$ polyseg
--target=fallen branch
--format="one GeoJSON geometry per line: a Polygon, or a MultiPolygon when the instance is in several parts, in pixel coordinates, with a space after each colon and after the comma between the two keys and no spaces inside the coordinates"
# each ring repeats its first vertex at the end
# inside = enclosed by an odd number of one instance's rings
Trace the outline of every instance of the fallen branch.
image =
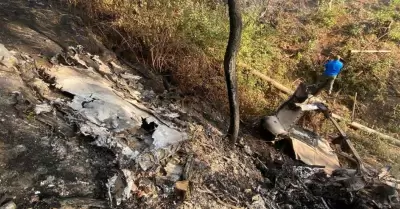
{"type": "Polygon", "coordinates": [[[388,140],[391,144],[398,146],[400,146],[400,140],[397,139],[393,137],[386,135],[368,127],[367,127],[355,122],[353,122],[348,125],[352,127],[353,128],[358,129],[371,134],[374,134],[380,137],[380,138],[388,140]]]}
{"type": "Polygon", "coordinates": [[[351,121],[354,121],[355,116],[355,112],[357,100],[357,92],[356,92],[354,97],[353,106],[352,110],[351,121]]]}
{"type": "MultiPolygon", "coordinates": [[[[368,133],[377,135],[379,137],[388,141],[392,144],[400,147],[400,140],[397,139],[393,137],[379,132],[356,122],[350,122],[346,119],[338,115],[332,113],[332,117],[340,121],[344,121],[348,122],[347,125],[353,128],[361,130],[368,133]]],[[[244,64],[240,64],[239,66],[250,70],[251,73],[266,81],[275,87],[279,90],[285,93],[290,95],[294,92],[290,89],[279,83],[273,79],[259,72],[244,64]]]]}
{"type": "Polygon", "coordinates": [[[257,161],[257,162],[256,166],[258,164],[260,170],[263,172],[267,173],[269,170],[267,166],[258,158],[252,158],[257,161]]]}
{"type": "Polygon", "coordinates": [[[337,151],[336,154],[347,159],[348,160],[352,161],[352,162],[357,164],[357,160],[354,159],[351,155],[341,151],[337,151]]]}
{"type": "Polygon", "coordinates": [[[321,201],[322,201],[326,209],[330,209],[330,208],[326,202],[323,197],[321,197],[321,201]]]}
{"type": "MultiPolygon", "coordinates": [[[[386,140],[393,145],[398,146],[400,147],[400,140],[397,139],[393,137],[379,132],[371,128],[365,126],[356,122],[350,122],[346,124],[352,128],[361,130],[370,134],[374,134],[381,138],[386,140]]],[[[332,117],[340,121],[345,121],[347,120],[338,115],[334,114],[332,114],[332,117]]]]}
{"type": "Polygon", "coordinates": [[[344,141],[353,154],[358,164],[358,172],[361,173],[365,172],[366,170],[364,166],[363,161],[362,162],[361,158],[358,153],[354,147],[352,142],[351,142],[347,137],[344,141]]]}
{"type": "Polygon", "coordinates": [[[292,94],[294,91],[277,82],[271,78],[259,72],[254,70],[250,70],[250,71],[252,74],[257,76],[268,82],[274,86],[274,87],[287,94],[292,94]]]}
{"type": "Polygon", "coordinates": [[[350,50],[350,53],[389,53],[392,51],[390,50],[350,50]]]}

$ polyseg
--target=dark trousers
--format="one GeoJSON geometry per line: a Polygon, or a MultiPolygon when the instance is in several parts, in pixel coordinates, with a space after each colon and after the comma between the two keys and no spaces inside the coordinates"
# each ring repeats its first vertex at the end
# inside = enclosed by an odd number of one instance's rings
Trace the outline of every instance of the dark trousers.
{"type": "Polygon", "coordinates": [[[316,92],[315,90],[314,96],[317,96],[323,90],[321,89],[327,88],[328,92],[328,94],[331,94],[332,92],[333,87],[335,80],[337,76],[332,76],[322,75],[318,80],[316,87],[316,92]]]}

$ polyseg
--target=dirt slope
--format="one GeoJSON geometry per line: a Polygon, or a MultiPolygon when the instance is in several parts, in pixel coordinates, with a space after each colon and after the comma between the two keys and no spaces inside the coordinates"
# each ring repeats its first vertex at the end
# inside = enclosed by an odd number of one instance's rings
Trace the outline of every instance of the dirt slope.
{"type": "MultiPolygon", "coordinates": [[[[184,105],[183,98],[174,92],[162,91],[156,95],[151,89],[162,89],[162,83],[141,77],[143,70],[123,65],[81,24],[81,20],[57,6],[44,1],[16,1],[0,2],[0,23],[4,30],[0,31],[0,41],[8,49],[2,48],[0,71],[0,194],[0,208],[6,203],[15,202],[19,208],[241,208],[373,208],[388,202],[386,194],[381,197],[374,194],[375,187],[367,188],[364,182],[344,172],[336,174],[336,178],[329,178],[319,169],[306,166],[277,151],[265,142],[250,135],[244,135],[237,147],[233,147],[223,136],[222,132],[202,116],[207,106],[199,100],[189,105],[184,105]],[[149,169],[143,169],[140,159],[126,160],[127,148],[136,149],[136,144],[143,145],[139,150],[140,154],[154,149],[154,141],[143,125],[137,130],[126,129],[122,131],[112,130],[122,123],[112,122],[91,127],[108,128],[110,135],[103,147],[98,146],[100,137],[93,134],[93,129],[86,132],[82,129],[82,121],[88,122],[88,108],[108,102],[106,97],[82,101],[81,107],[68,106],[80,97],[79,92],[60,87],[61,76],[73,70],[83,79],[90,78],[92,84],[105,83],[115,94],[115,98],[125,98],[127,102],[134,100],[146,110],[157,116],[157,120],[173,125],[188,133],[188,140],[177,147],[173,155],[150,163],[149,169]],[[83,46],[85,52],[76,52],[78,44],[83,46]],[[37,107],[43,107],[44,112],[39,113],[37,107]],[[139,135],[141,140],[130,141],[139,135]],[[93,54],[102,55],[98,60],[93,54]],[[50,59],[58,54],[57,59],[50,59]]],[[[149,154],[168,152],[170,148],[164,147],[149,154]]],[[[84,83],[73,86],[79,89],[84,83]]],[[[217,112],[213,119],[218,120],[217,112]]]]}

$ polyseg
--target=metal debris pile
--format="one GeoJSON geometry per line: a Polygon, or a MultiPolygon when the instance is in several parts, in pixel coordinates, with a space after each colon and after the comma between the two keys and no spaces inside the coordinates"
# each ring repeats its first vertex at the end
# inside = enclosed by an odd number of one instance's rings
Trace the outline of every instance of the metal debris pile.
{"type": "Polygon", "coordinates": [[[183,122],[179,123],[170,122],[172,118],[177,122],[181,111],[171,112],[143,101],[156,98],[153,91],[146,91],[140,82],[141,77],[132,74],[113,62],[106,64],[101,61],[98,56],[84,52],[81,46],[69,47],[67,51],[58,54],[51,59],[53,67],[46,69],[40,69],[39,73],[44,82],[54,91],[63,94],[65,98],[55,98],[50,96],[46,89],[38,87],[40,94],[47,99],[47,104],[38,104],[35,108],[35,113],[49,112],[52,108],[49,104],[53,104],[60,111],[65,112],[69,121],[77,126],[80,133],[93,138],[93,145],[106,148],[113,152],[118,163],[118,172],[111,176],[106,183],[108,197],[110,201],[110,206],[117,206],[130,199],[132,194],[136,194],[140,197],[152,196],[155,186],[155,182],[147,178],[154,173],[160,174],[163,162],[164,178],[173,184],[181,179],[182,171],[182,165],[164,161],[173,155],[179,149],[182,142],[189,138],[183,122]],[[140,92],[146,92],[145,96],[140,92]]]}
{"type": "Polygon", "coordinates": [[[315,208],[364,208],[375,207],[380,208],[393,206],[399,203],[396,179],[388,177],[389,167],[379,173],[365,164],[359,155],[349,138],[333,117],[327,106],[320,102],[310,101],[310,97],[306,87],[302,82],[292,96],[279,107],[275,115],[264,117],[261,123],[261,129],[269,132],[274,136],[273,140],[288,146],[286,150],[293,154],[295,159],[302,161],[308,166],[296,166],[280,162],[278,166],[273,164],[266,166],[259,162],[264,173],[271,183],[271,188],[273,192],[269,191],[268,196],[271,200],[288,204],[297,208],[308,206],[315,208]],[[295,124],[306,111],[316,111],[324,114],[325,118],[330,120],[338,131],[338,137],[330,141],[324,139],[317,134],[295,124]],[[341,168],[342,165],[352,165],[347,169],[341,168]],[[375,199],[376,193],[382,197],[375,199]],[[389,193],[379,191],[383,189],[389,193]],[[342,157],[340,161],[338,155],[342,157]]]}
{"type": "Polygon", "coordinates": [[[261,194],[269,208],[317,208],[321,209],[344,208],[396,208],[400,206],[396,188],[385,183],[385,178],[392,178],[388,176],[383,177],[383,173],[389,173],[384,169],[379,173],[373,172],[361,175],[355,170],[351,169],[338,169],[333,172],[331,176],[327,176],[323,169],[310,166],[305,166],[289,164],[282,164],[282,161],[271,163],[267,166],[259,161],[258,166],[266,178],[266,188],[261,190],[261,194]]]}
{"type": "MultiPolygon", "coordinates": [[[[365,165],[359,166],[355,169],[335,168],[328,171],[322,165],[310,165],[318,161],[314,158],[307,160],[307,152],[301,153],[300,148],[316,144],[326,153],[332,154],[328,142],[306,143],[308,138],[303,129],[292,129],[289,135],[304,143],[293,147],[297,154],[294,158],[300,158],[304,163],[290,159],[286,156],[263,162],[259,160],[259,153],[244,142],[243,149],[227,150],[204,144],[209,140],[223,137],[204,130],[204,141],[199,143],[206,150],[201,157],[195,156],[188,151],[194,147],[182,147],[183,142],[190,138],[189,134],[191,126],[181,119],[185,112],[177,104],[159,105],[154,92],[145,89],[141,82],[141,77],[133,74],[114,62],[104,63],[95,55],[90,55],[79,46],[69,48],[51,59],[53,67],[37,69],[37,77],[31,74],[36,72],[30,68],[19,69],[29,86],[41,97],[32,109],[32,113],[43,116],[61,114],[81,134],[93,145],[112,152],[115,166],[103,180],[104,185],[101,193],[105,195],[99,199],[67,198],[71,193],[59,191],[63,182],[53,176],[47,176],[39,186],[53,192],[61,197],[43,198],[38,189],[29,200],[48,203],[55,201],[59,204],[79,207],[83,205],[104,208],[157,207],[161,205],[167,208],[176,207],[179,201],[196,207],[195,203],[183,201],[191,196],[200,196],[199,200],[208,201],[204,196],[215,198],[217,206],[236,208],[233,204],[250,208],[319,208],[323,209],[344,208],[394,208],[399,206],[397,180],[389,175],[390,167],[377,171],[365,165]],[[254,172],[262,179],[259,169],[264,177],[262,181],[254,177],[254,172]],[[212,171],[212,167],[219,166],[218,172],[212,171]],[[207,156],[214,151],[214,157],[207,156]]],[[[0,55],[8,59],[0,67],[12,68],[14,62],[21,62],[10,53],[0,55]]],[[[0,198],[0,209],[16,207],[11,197],[0,198]]],[[[35,63],[28,55],[20,54],[25,63],[35,63]]],[[[55,128],[68,139],[68,135],[63,125],[55,128]]],[[[285,114],[291,117],[289,109],[283,109],[285,114]]],[[[15,96],[17,100],[23,94],[16,92],[15,96]]],[[[71,147],[79,145],[70,142],[71,147]]],[[[68,156],[67,151],[63,151],[63,155],[68,156]]],[[[325,154],[326,159],[332,157],[325,154]]]]}

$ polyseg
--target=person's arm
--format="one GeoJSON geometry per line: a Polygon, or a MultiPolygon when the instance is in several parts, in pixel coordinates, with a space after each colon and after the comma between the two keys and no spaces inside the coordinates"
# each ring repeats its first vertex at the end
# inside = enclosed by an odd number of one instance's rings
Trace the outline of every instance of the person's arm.
{"type": "Polygon", "coordinates": [[[336,77],[337,79],[342,72],[344,68],[344,64],[342,63],[341,62],[340,70],[336,77]]]}

